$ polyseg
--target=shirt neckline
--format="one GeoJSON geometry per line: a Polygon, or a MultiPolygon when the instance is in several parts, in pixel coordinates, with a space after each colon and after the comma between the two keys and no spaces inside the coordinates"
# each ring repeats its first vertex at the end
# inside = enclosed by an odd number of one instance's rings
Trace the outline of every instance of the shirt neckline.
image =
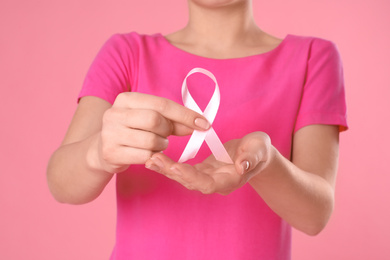
{"type": "Polygon", "coordinates": [[[290,34],[287,34],[278,45],[274,48],[266,52],[247,56],[234,58],[220,59],[212,58],[198,55],[184,50],[174,45],[165,38],[165,36],[160,33],[157,33],[157,37],[166,45],[170,48],[177,52],[181,53],[188,56],[200,59],[208,60],[213,61],[232,61],[245,60],[262,57],[265,57],[272,54],[272,53],[276,52],[283,47],[291,36],[290,34]]]}

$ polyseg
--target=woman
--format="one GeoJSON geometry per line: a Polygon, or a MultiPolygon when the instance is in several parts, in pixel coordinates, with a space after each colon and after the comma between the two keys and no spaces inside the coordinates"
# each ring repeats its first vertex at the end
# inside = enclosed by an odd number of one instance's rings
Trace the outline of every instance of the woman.
{"type": "MultiPolygon", "coordinates": [[[[189,20],[186,27],[169,35],[143,35],[135,33],[115,35],[104,45],[89,70],[81,93],[78,107],[62,145],[54,153],[48,165],[48,184],[55,198],[62,202],[77,204],[86,203],[98,197],[112,177],[116,174],[118,213],[117,238],[111,259],[290,259],[291,226],[310,235],[318,234],[325,226],[333,210],[335,180],[337,169],[339,132],[347,129],[342,70],[338,53],[333,43],[317,38],[288,35],[284,40],[266,34],[254,23],[251,0],[189,0],[189,20]],[[232,164],[217,161],[207,148],[201,150],[190,164],[176,162],[194,130],[207,131],[211,126],[206,118],[182,105],[181,85],[188,72],[197,67],[211,71],[217,79],[221,94],[219,109],[212,126],[233,160],[232,164]]],[[[188,77],[187,83],[194,98],[202,109],[206,106],[215,87],[210,79],[199,74],[188,77]]]]}

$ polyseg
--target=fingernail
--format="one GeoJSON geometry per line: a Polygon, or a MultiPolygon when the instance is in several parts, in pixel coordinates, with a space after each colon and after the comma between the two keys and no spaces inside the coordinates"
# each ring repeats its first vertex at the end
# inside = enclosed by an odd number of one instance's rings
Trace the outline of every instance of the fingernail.
{"type": "Polygon", "coordinates": [[[195,125],[201,128],[206,130],[209,129],[210,125],[210,123],[206,120],[202,118],[199,118],[195,119],[195,125]]]}
{"type": "Polygon", "coordinates": [[[175,167],[170,168],[171,171],[177,175],[180,175],[178,176],[182,175],[181,171],[180,171],[175,167]]]}
{"type": "Polygon", "coordinates": [[[249,161],[244,161],[241,163],[241,167],[242,169],[241,174],[243,174],[248,170],[250,166],[249,161]]]}
{"type": "Polygon", "coordinates": [[[146,168],[153,171],[160,172],[160,168],[154,164],[153,163],[149,165],[145,165],[146,168]]]}
{"type": "Polygon", "coordinates": [[[162,161],[157,157],[153,157],[151,160],[153,161],[155,165],[162,169],[163,167],[164,169],[164,165],[162,161]]]}

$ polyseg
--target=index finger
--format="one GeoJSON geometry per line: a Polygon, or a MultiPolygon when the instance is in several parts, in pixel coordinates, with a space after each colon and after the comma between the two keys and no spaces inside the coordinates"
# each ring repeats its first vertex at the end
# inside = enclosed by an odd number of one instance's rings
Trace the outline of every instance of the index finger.
{"type": "Polygon", "coordinates": [[[132,109],[150,109],[155,111],[159,113],[166,118],[172,121],[174,127],[173,134],[178,135],[182,135],[184,131],[187,135],[189,130],[184,128],[186,127],[197,130],[206,130],[210,128],[210,124],[205,117],[194,111],[166,98],[156,96],[152,95],[134,92],[127,92],[119,94],[114,104],[115,105],[132,109]]]}

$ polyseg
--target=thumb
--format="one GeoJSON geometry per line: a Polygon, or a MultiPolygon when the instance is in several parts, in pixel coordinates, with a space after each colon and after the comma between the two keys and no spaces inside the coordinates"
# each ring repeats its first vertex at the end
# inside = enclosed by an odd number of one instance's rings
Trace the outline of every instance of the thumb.
{"type": "Polygon", "coordinates": [[[264,167],[268,160],[270,147],[271,147],[271,141],[269,137],[266,133],[260,132],[254,132],[243,137],[238,145],[235,155],[234,160],[235,167],[237,172],[242,175],[252,171],[256,169],[256,172],[260,172],[264,167]]]}

